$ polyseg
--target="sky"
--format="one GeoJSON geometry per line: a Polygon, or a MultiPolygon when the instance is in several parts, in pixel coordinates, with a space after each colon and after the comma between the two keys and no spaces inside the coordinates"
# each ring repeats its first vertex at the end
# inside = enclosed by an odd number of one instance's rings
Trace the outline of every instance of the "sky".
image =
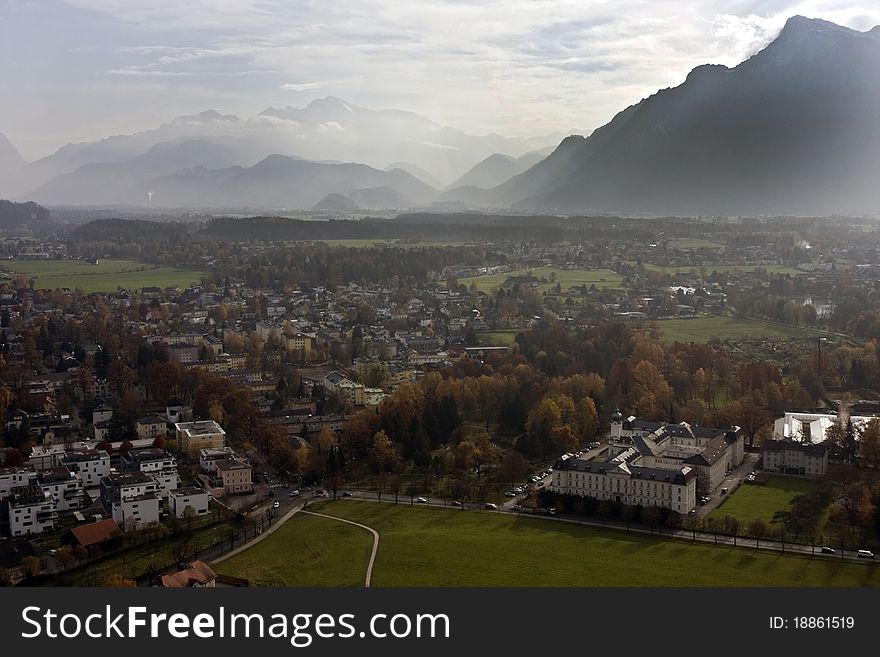
{"type": "Polygon", "coordinates": [[[769,42],[792,14],[821,18],[864,31],[880,23],[880,3],[827,0],[493,0],[0,0],[0,129],[28,161],[49,154],[64,144],[149,129],[178,116],[213,109],[248,119],[269,106],[305,106],[310,100],[331,95],[365,107],[409,110],[472,134],[498,133],[508,136],[532,136],[556,132],[587,132],[609,121],[617,112],[662,88],[682,83],[690,69],[705,62],[734,66],[769,42]]]}

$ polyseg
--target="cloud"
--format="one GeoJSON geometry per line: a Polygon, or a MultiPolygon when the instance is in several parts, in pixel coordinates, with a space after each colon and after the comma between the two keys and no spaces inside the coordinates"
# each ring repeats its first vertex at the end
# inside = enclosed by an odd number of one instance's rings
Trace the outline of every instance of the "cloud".
{"type": "Polygon", "coordinates": [[[280,90],[298,92],[315,90],[320,88],[319,84],[315,82],[310,82],[306,83],[285,83],[279,86],[280,90]]]}
{"type": "MultiPolygon", "coordinates": [[[[106,117],[114,107],[113,84],[119,85],[115,106],[131,112],[133,129],[156,117],[146,112],[136,120],[126,96],[133,84],[160,82],[172,90],[165,95],[163,120],[216,105],[245,117],[280,102],[284,92],[301,94],[304,102],[321,95],[336,95],[363,107],[407,109],[468,132],[527,136],[578,127],[594,128],[608,121],[618,111],[663,87],[680,84],[692,68],[703,63],[734,65],[768,42],[792,13],[822,18],[863,30],[880,22],[880,8],[874,0],[683,0],[670,3],[653,0],[501,0],[465,2],[458,0],[414,0],[402,3],[385,0],[165,0],[66,0],[55,3],[13,2],[3,29],[22,36],[12,51],[21,63],[4,83],[18,96],[39,87],[45,107],[63,107],[84,81],[102,80],[109,86],[101,98],[76,97],[79,104],[94,103],[92,115],[106,117]],[[58,71],[63,69],[70,86],[58,83],[58,71]],[[96,52],[83,45],[102,43],[96,52]]],[[[27,109],[8,108],[4,131],[21,130],[44,138],[27,109]]],[[[94,128],[52,113],[60,131],[72,140],[94,128]]]]}

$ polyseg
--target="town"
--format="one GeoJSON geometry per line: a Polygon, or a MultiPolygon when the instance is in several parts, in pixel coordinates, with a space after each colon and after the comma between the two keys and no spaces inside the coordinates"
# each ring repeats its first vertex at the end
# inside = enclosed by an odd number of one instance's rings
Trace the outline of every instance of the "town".
{"type": "Polygon", "coordinates": [[[344,497],[351,510],[370,501],[573,518],[610,526],[729,537],[761,546],[800,544],[820,554],[873,559],[880,523],[880,365],[877,341],[880,230],[870,220],[781,218],[724,220],[437,215],[307,222],[296,218],[104,219],[86,223],[52,218],[25,236],[3,240],[0,289],[0,415],[3,427],[0,472],[0,565],[6,583],[202,586],[268,583],[253,568],[229,566],[297,511],[344,497]]]}

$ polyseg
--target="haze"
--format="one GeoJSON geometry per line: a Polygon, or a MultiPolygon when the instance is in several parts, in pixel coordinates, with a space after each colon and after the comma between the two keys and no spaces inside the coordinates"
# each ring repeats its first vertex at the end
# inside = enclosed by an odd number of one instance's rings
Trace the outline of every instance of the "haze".
{"type": "Polygon", "coordinates": [[[663,87],[679,84],[694,66],[708,62],[733,65],[771,40],[789,16],[799,13],[862,30],[880,23],[880,9],[872,3],[806,1],[662,3],[634,0],[609,2],[507,1],[472,3],[434,0],[404,4],[373,1],[301,2],[220,0],[208,2],[93,0],[50,1],[0,0],[0,82],[6,101],[0,107],[0,129],[28,161],[45,156],[65,144],[151,128],[174,117],[212,108],[250,118],[269,106],[303,106],[315,98],[334,95],[365,107],[407,109],[471,134],[497,133],[510,137],[527,137],[551,133],[586,132],[608,121],[618,111],[663,87]]]}

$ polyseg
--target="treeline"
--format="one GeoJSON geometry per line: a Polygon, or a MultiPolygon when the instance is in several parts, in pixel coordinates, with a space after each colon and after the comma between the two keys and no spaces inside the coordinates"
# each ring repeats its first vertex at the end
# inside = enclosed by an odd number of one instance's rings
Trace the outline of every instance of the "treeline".
{"type": "Polygon", "coordinates": [[[36,203],[31,201],[19,203],[7,200],[0,200],[0,228],[4,228],[17,227],[32,223],[49,221],[50,216],[50,212],[45,208],[36,203]]]}
{"type": "Polygon", "coordinates": [[[282,287],[306,281],[333,289],[337,285],[353,283],[374,284],[394,283],[399,286],[423,286],[430,282],[430,273],[437,274],[447,266],[464,262],[478,263],[491,260],[492,256],[479,247],[425,247],[419,248],[387,247],[380,249],[365,249],[353,247],[331,247],[321,244],[304,244],[285,248],[277,248],[242,261],[240,274],[249,286],[258,289],[277,285],[282,287]]]}
{"type": "Polygon", "coordinates": [[[145,241],[149,242],[181,238],[188,234],[188,229],[186,225],[180,222],[159,222],[140,219],[130,219],[112,218],[110,219],[99,219],[79,226],[73,230],[72,237],[76,242],[128,242],[145,241]]]}

